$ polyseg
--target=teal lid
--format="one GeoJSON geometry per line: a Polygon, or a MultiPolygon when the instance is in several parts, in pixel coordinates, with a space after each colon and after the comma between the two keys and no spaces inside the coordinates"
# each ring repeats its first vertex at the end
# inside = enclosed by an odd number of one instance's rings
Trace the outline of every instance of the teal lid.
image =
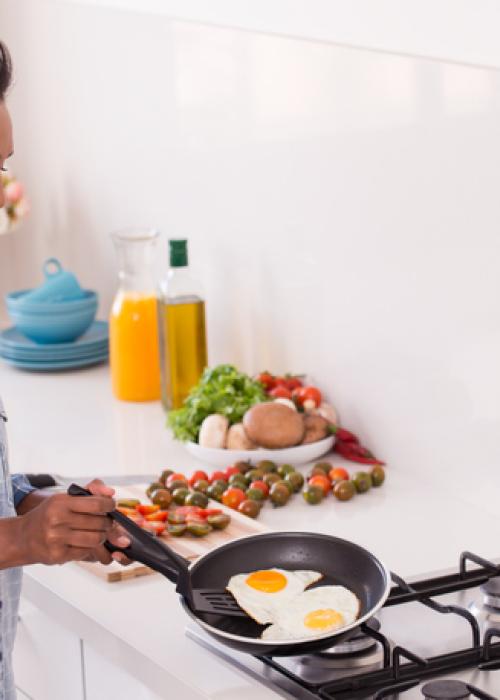
{"type": "Polygon", "coordinates": [[[170,263],[171,267],[184,267],[188,265],[187,240],[185,239],[169,239],[170,263]]]}

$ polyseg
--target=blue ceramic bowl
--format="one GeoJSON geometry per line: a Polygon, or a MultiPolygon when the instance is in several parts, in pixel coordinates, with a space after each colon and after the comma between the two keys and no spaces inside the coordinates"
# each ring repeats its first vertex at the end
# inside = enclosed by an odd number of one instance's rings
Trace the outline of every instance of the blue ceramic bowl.
{"type": "Polygon", "coordinates": [[[38,313],[9,309],[9,315],[13,322],[23,334],[35,342],[42,344],[72,342],[82,335],[90,326],[94,320],[97,310],[97,299],[94,299],[94,303],[86,308],[79,310],[60,311],[53,313],[38,313]]]}
{"type": "Polygon", "coordinates": [[[78,312],[96,307],[97,309],[98,300],[98,296],[96,292],[89,290],[84,290],[82,299],[62,301],[31,301],[25,298],[31,290],[27,289],[9,293],[5,297],[6,305],[10,315],[12,313],[25,313],[31,315],[65,315],[71,312],[78,312]]]}

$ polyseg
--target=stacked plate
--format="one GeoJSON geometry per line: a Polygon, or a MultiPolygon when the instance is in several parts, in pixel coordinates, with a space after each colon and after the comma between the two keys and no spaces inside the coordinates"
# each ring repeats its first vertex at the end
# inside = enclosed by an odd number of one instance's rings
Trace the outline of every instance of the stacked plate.
{"type": "Polygon", "coordinates": [[[11,365],[24,369],[43,371],[51,371],[82,367],[100,363],[108,360],[108,324],[104,321],[94,321],[88,330],[75,341],[63,343],[41,344],[36,343],[26,337],[15,326],[0,332],[0,356],[11,365]]]}

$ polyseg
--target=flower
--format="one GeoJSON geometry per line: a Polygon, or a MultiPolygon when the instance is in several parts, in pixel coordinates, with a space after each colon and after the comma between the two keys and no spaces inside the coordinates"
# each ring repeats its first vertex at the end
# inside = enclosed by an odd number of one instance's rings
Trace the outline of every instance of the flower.
{"type": "Polygon", "coordinates": [[[11,232],[27,214],[29,210],[29,206],[24,194],[24,187],[14,176],[10,171],[0,173],[1,182],[4,190],[5,200],[5,206],[0,211],[0,235],[11,232]]]}

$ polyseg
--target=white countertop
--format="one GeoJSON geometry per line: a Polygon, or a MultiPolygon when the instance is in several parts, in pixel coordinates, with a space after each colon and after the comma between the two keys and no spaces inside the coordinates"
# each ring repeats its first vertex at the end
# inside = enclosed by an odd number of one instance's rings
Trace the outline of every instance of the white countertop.
{"type": "MultiPolygon", "coordinates": [[[[69,477],[115,476],[155,473],[168,466],[188,473],[201,466],[170,438],[161,404],[127,404],[116,402],[111,395],[107,366],[64,374],[26,374],[2,365],[0,369],[0,390],[8,415],[12,471],[52,472],[69,477]]],[[[193,698],[271,698],[277,695],[261,687],[257,696],[253,682],[185,637],[186,618],[171,584],[158,575],[109,585],[73,564],[61,568],[38,565],[26,568],[24,595],[62,623],[69,626],[114,662],[125,667],[160,695],[167,676],[172,697],[193,698]]],[[[385,485],[344,504],[329,498],[319,506],[308,506],[299,495],[286,507],[278,510],[266,505],[259,519],[274,529],[327,532],[355,541],[373,551],[400,575],[411,576],[456,565],[461,550],[469,549],[485,557],[499,557],[498,528],[500,519],[496,513],[495,482],[489,490],[484,483],[476,490],[472,479],[455,484],[451,474],[449,488],[443,474],[432,480],[404,472],[404,465],[389,465],[385,485]]]]}

